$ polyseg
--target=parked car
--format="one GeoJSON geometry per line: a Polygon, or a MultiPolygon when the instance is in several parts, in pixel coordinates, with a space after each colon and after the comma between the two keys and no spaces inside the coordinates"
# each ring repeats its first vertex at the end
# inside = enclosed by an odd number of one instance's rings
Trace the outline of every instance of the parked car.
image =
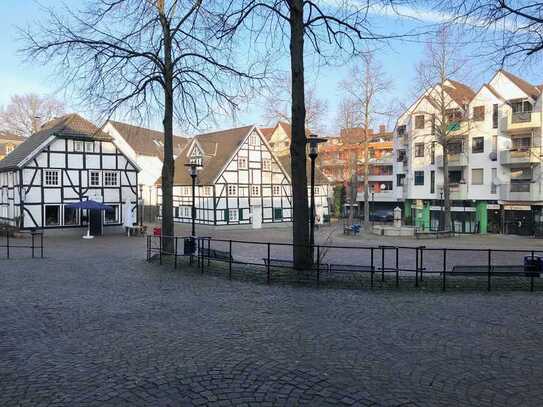
{"type": "Polygon", "coordinates": [[[370,213],[370,221],[375,222],[393,222],[394,218],[393,211],[390,209],[379,209],[370,213]]]}

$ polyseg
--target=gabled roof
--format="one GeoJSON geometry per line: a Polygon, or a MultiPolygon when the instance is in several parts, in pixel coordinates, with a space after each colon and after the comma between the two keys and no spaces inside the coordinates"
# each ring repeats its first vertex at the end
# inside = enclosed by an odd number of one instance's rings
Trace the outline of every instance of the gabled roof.
{"type": "MultiPolygon", "coordinates": [[[[277,158],[280,164],[285,170],[290,180],[292,180],[291,159],[290,153],[289,155],[286,155],[278,157],[277,158]]],[[[324,174],[318,166],[317,166],[315,174],[315,183],[319,185],[325,185],[330,183],[330,181],[324,174]]],[[[308,185],[310,178],[310,160],[309,157],[306,161],[306,170],[308,181],[308,185]]]]}
{"type": "Polygon", "coordinates": [[[472,100],[476,93],[470,87],[459,82],[454,80],[448,79],[447,82],[453,86],[444,86],[444,89],[455,102],[461,107],[467,104],[472,100]]]}
{"type": "MultiPolygon", "coordinates": [[[[163,158],[163,152],[164,134],[161,132],[129,124],[110,120],[110,122],[118,132],[137,154],[142,155],[163,158]]],[[[190,143],[190,139],[174,135],[173,142],[174,155],[179,156],[182,152],[190,143]]]]}
{"type": "MultiPolygon", "coordinates": [[[[197,143],[204,150],[203,166],[198,172],[198,176],[197,180],[200,185],[212,185],[244,140],[255,127],[254,125],[203,134],[195,136],[192,143],[197,143]]],[[[186,148],[186,153],[179,156],[175,161],[175,166],[174,185],[190,185],[192,181],[187,168],[185,164],[189,162],[187,155],[193,148],[186,148]]]]}
{"type": "Polygon", "coordinates": [[[262,134],[265,138],[265,139],[269,141],[274,132],[276,127],[268,127],[264,128],[260,127],[259,129],[262,134]]]}
{"type": "Polygon", "coordinates": [[[4,171],[16,169],[34,153],[38,153],[37,149],[45,143],[52,137],[73,138],[84,140],[97,140],[112,141],[111,137],[102,131],[89,121],[76,114],[70,114],[52,120],[44,124],[40,130],[28,138],[21,144],[16,147],[7,157],[0,161],[0,171],[4,171]]]}
{"type": "Polygon", "coordinates": [[[535,86],[516,76],[507,71],[501,69],[497,72],[501,72],[505,76],[512,82],[528,96],[532,97],[534,99],[538,98],[542,91],[539,87],[535,86]]]}

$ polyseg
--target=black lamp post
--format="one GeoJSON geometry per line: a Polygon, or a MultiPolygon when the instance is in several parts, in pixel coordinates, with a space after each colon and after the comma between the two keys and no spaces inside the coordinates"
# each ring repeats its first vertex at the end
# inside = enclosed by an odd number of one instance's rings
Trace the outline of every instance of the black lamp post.
{"type": "Polygon", "coordinates": [[[311,162],[311,179],[310,183],[311,193],[310,220],[310,245],[311,251],[313,254],[314,240],[315,216],[315,162],[317,158],[318,154],[318,144],[327,141],[327,139],[318,137],[316,134],[311,134],[306,140],[307,143],[309,143],[309,155],[311,162]]]}
{"type": "Polygon", "coordinates": [[[440,221],[439,229],[442,230],[444,230],[444,206],[443,195],[444,193],[443,188],[442,186],[440,193],[441,208],[440,217],[439,221],[440,221]]]}
{"type": "Polygon", "coordinates": [[[139,186],[139,193],[140,211],[140,227],[143,227],[143,222],[144,212],[143,214],[144,209],[143,190],[143,186],[141,183],[139,186]]]}
{"type": "MultiPolygon", "coordinates": [[[[370,219],[372,219],[371,213],[374,211],[375,211],[375,193],[372,189],[372,203],[370,213],[370,219]]],[[[372,228],[374,224],[374,221],[375,217],[373,217],[372,224],[372,228]]]]}
{"type": "Polygon", "coordinates": [[[192,179],[192,201],[191,216],[192,224],[191,235],[194,240],[195,236],[195,223],[196,217],[195,194],[195,190],[197,173],[197,169],[198,165],[195,163],[189,163],[184,165],[190,168],[190,175],[192,179]]]}

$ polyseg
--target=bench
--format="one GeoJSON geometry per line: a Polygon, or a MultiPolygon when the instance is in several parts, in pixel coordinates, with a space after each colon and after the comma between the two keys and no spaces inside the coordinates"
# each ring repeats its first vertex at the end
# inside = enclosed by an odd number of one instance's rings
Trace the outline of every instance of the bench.
{"type": "MultiPolygon", "coordinates": [[[[525,271],[524,266],[522,265],[495,265],[490,267],[490,273],[493,275],[508,277],[540,277],[540,271],[525,271]]],[[[487,276],[489,271],[488,266],[486,265],[455,265],[448,275],[468,276],[487,276]]]]}
{"type": "Polygon", "coordinates": [[[214,249],[204,248],[200,248],[200,255],[205,258],[217,260],[221,261],[225,261],[229,262],[234,260],[230,252],[214,249]]]}
{"type": "Polygon", "coordinates": [[[360,233],[360,225],[356,224],[352,224],[354,225],[344,225],[343,233],[347,235],[354,234],[352,235],[356,235],[360,233]]]}

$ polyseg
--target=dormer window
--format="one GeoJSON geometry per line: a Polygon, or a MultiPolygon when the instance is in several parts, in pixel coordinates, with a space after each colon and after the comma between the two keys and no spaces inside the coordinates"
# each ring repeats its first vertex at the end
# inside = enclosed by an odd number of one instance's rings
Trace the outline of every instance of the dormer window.
{"type": "Polygon", "coordinates": [[[203,161],[202,157],[200,156],[194,156],[190,158],[190,162],[191,164],[195,164],[200,167],[202,167],[203,161]]]}

